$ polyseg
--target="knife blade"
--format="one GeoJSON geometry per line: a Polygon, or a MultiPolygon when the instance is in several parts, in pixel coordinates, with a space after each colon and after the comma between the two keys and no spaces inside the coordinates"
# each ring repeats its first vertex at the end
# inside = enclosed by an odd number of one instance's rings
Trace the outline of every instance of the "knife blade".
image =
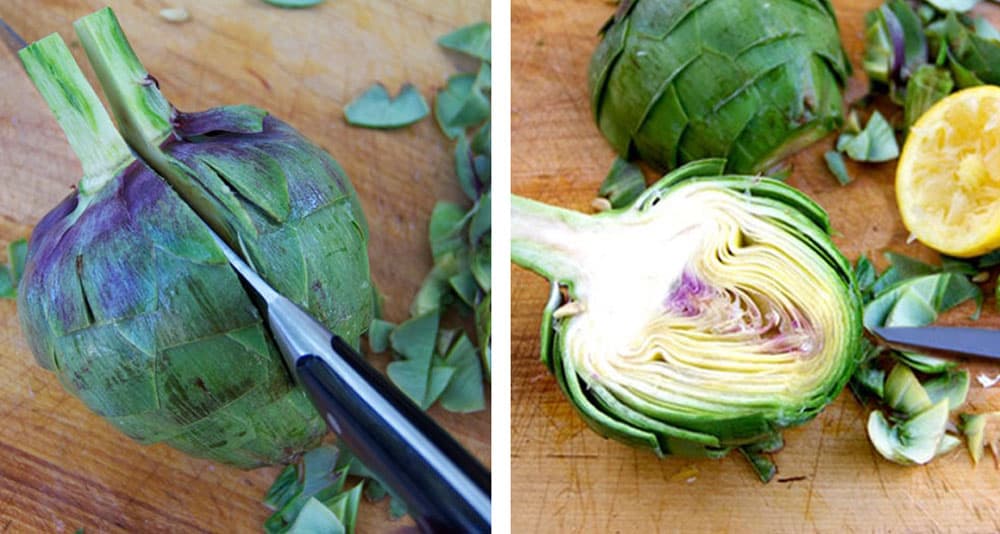
{"type": "Polygon", "coordinates": [[[1000,330],[966,327],[952,327],[930,326],[928,327],[875,327],[870,329],[875,335],[892,345],[918,349],[926,349],[964,355],[995,359],[1000,359],[1000,330]]]}
{"type": "Polygon", "coordinates": [[[399,496],[405,501],[418,526],[426,532],[489,532],[491,521],[490,475],[486,468],[347,343],[331,332],[300,307],[278,293],[217,235],[211,234],[231,265],[263,302],[271,332],[285,359],[286,366],[305,388],[314,405],[343,444],[399,496]]]}

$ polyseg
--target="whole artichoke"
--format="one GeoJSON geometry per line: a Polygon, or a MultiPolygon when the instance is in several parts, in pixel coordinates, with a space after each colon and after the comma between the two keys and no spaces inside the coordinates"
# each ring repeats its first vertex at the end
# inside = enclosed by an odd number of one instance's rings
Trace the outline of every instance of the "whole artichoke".
{"type": "Polygon", "coordinates": [[[589,78],[591,104],[598,126],[619,154],[628,159],[636,156],[664,170],[705,157],[726,157],[729,172],[752,173],[767,170],[776,162],[838,128],[842,122],[841,89],[851,69],[841,44],[834,12],[828,0],[772,0],[766,3],[741,0],[623,0],[617,12],[603,30],[603,39],[591,59],[589,78]]]}
{"type": "Polygon", "coordinates": [[[801,193],[773,179],[719,175],[725,162],[710,160],[685,165],[649,188],[628,207],[589,216],[514,196],[512,203],[512,260],[552,280],[552,294],[543,314],[541,334],[542,358],[577,411],[599,434],[662,454],[719,457],[737,447],[750,454],[780,446],[781,429],[807,422],[837,396],[856,367],[862,338],[861,303],[850,266],[831,242],[827,214],[801,193]]]}
{"type": "Polygon", "coordinates": [[[287,461],[317,443],[327,428],[302,391],[293,382],[252,300],[212,239],[202,218],[219,226],[269,280],[348,340],[356,340],[372,318],[372,293],[367,260],[367,227],[350,183],[330,157],[282,123],[248,107],[224,108],[178,118],[180,129],[195,140],[178,160],[202,171],[201,179],[216,178],[211,187],[191,182],[184,200],[144,162],[136,161],[59,37],[51,36],[26,48],[20,55],[36,86],[46,99],[82,161],[85,174],[78,191],[46,216],[32,234],[18,305],[22,325],[38,362],[55,373],[67,389],[130,437],[144,443],[163,441],[189,454],[246,468],[287,461]]]}

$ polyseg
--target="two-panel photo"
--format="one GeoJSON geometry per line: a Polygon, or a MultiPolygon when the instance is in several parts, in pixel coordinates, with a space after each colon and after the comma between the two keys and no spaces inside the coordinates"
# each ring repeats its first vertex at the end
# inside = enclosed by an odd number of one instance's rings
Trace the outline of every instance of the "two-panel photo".
{"type": "Polygon", "coordinates": [[[1000,4],[973,0],[30,0],[0,1],[0,533],[278,533],[999,532],[1000,511],[1000,4]]]}

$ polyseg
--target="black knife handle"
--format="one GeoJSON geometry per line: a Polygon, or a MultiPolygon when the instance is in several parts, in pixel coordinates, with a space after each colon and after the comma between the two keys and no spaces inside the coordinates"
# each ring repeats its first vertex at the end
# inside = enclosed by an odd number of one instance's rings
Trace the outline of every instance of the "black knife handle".
{"type": "Polygon", "coordinates": [[[410,514],[424,532],[490,532],[490,475],[484,466],[384,376],[370,365],[348,344],[336,335],[331,341],[332,359],[340,369],[336,371],[320,357],[312,354],[298,358],[296,365],[299,379],[331,429],[345,446],[406,502],[410,514]]]}

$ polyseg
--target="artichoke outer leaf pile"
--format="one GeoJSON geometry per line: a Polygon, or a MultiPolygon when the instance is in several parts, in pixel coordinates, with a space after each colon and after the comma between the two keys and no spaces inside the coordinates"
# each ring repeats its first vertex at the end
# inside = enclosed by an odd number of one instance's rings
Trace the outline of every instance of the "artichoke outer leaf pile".
{"type": "Polygon", "coordinates": [[[592,56],[589,78],[591,107],[600,130],[620,155],[629,159],[636,156],[663,170],[670,170],[690,161],[710,157],[726,157],[728,172],[748,174],[766,170],[782,158],[814,142],[842,125],[841,90],[851,69],[840,41],[838,27],[831,5],[827,0],[752,2],[737,0],[699,0],[681,3],[668,0],[638,0],[623,3],[603,30],[603,39],[592,56]]]}
{"type": "Polygon", "coordinates": [[[590,427],[602,435],[663,455],[719,457],[740,446],[749,456],[772,450],[782,429],[809,421],[839,393],[857,366],[862,348],[861,302],[851,267],[831,242],[827,214],[803,194],[773,179],[720,175],[726,164],[719,159],[690,163],[659,180],[626,208],[587,216],[515,196],[512,205],[512,260],[552,280],[552,292],[544,311],[541,332],[542,361],[549,367],[561,389],[590,427]]]}
{"type": "Polygon", "coordinates": [[[259,313],[198,215],[150,168],[133,157],[59,36],[51,35],[20,52],[27,71],[60,122],[86,173],[78,189],[41,220],[32,234],[19,291],[18,311],[23,330],[39,365],[54,372],[65,388],[127,435],[142,443],[164,442],[186,453],[246,468],[288,461],[301,451],[315,446],[327,430],[301,389],[292,383],[259,313]]]}

